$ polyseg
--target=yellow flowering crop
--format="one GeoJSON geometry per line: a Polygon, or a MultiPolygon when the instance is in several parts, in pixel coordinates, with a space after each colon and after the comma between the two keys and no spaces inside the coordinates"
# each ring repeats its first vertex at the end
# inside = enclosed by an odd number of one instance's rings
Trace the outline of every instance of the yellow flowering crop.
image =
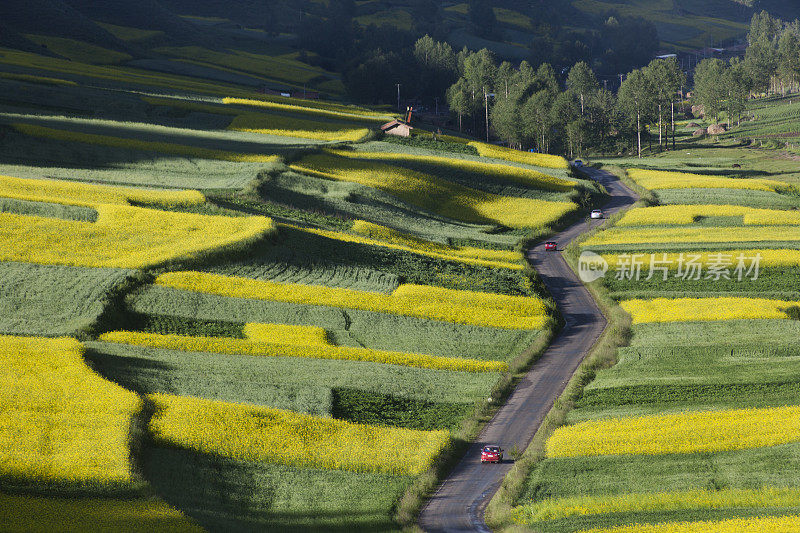
{"type": "Polygon", "coordinates": [[[750,242],[771,241],[795,241],[800,240],[800,226],[771,226],[761,227],[755,226],[733,227],[677,227],[616,227],[601,231],[585,241],[582,246],[621,244],[668,243],[750,242]]]}
{"type": "Polygon", "coordinates": [[[449,433],[445,431],[421,431],[399,428],[370,426],[265,407],[194,398],[156,394],[151,396],[156,408],[149,426],[155,441],[201,452],[250,461],[260,461],[312,468],[338,469],[360,472],[378,472],[399,475],[417,475],[431,467],[435,459],[449,443],[449,433]]]}
{"type": "Polygon", "coordinates": [[[277,344],[310,345],[317,345],[326,346],[330,344],[326,330],[322,328],[313,326],[273,324],[255,323],[246,323],[243,330],[247,338],[255,342],[277,344]]]}
{"type": "Polygon", "coordinates": [[[128,205],[133,202],[174,206],[195,205],[205,203],[204,194],[194,190],[161,190],[91,184],[78,182],[43,179],[27,179],[5,176],[0,176],[0,197],[24,200],[77,205],[92,206],[102,203],[109,204],[128,205]]]}
{"type": "Polygon", "coordinates": [[[740,518],[717,521],[671,522],[656,524],[638,524],[627,526],[621,526],[609,528],[600,528],[582,531],[581,533],[795,533],[800,530],[800,516],[784,516],[776,517],[768,516],[764,517],[740,518]]]}
{"type": "Polygon", "coordinates": [[[149,141],[64,130],[35,125],[18,123],[11,125],[18,131],[27,135],[58,140],[69,141],[119,148],[174,154],[187,157],[222,160],[236,162],[261,163],[274,162],[278,160],[278,156],[254,154],[245,154],[173,143],[149,141]]]}
{"type": "Polygon", "coordinates": [[[467,144],[476,148],[480,156],[487,157],[548,168],[565,169],[569,168],[569,164],[565,158],[555,155],[526,152],[480,142],[473,141],[467,144]]]}
{"type": "Polygon", "coordinates": [[[82,345],[71,338],[51,339],[24,337],[0,336],[0,475],[18,477],[36,482],[60,482],[125,483],[131,481],[131,467],[128,443],[131,420],[141,407],[141,402],[137,395],[101,378],[84,364],[82,345]]]}
{"type": "Polygon", "coordinates": [[[627,212],[617,224],[617,226],[664,225],[686,225],[694,223],[699,217],[732,216],[742,216],[744,225],[800,225],[800,211],[761,209],[731,205],[666,205],[633,209],[627,212]]]}
{"type": "Polygon", "coordinates": [[[785,319],[789,317],[782,309],[800,304],[796,302],[758,298],[732,297],[709,297],[705,298],[657,298],[648,300],[634,299],[621,302],[620,306],[631,315],[633,324],[660,322],[708,321],[747,319],[785,319]]]}
{"type": "Polygon", "coordinates": [[[236,98],[226,97],[222,99],[222,103],[229,105],[238,105],[288,111],[331,118],[348,119],[355,121],[363,121],[378,122],[391,120],[390,115],[379,115],[363,110],[356,109],[339,111],[331,109],[326,109],[265,100],[260,100],[244,98],[236,98]]]}
{"type": "MultiPolygon", "coordinates": [[[[289,224],[278,224],[286,227],[336,240],[406,251],[426,256],[493,268],[506,268],[520,270],[524,268],[521,262],[512,263],[505,260],[514,257],[519,261],[522,257],[514,252],[486,250],[480,248],[464,247],[457,248],[445,246],[400,234],[396,237],[390,238],[387,232],[387,239],[373,235],[366,237],[340,232],[307,227],[296,226],[289,224]]],[[[353,231],[359,232],[372,233],[371,226],[383,228],[363,221],[356,221],[353,226],[353,231]]],[[[384,228],[390,232],[389,228],[384,228]]]]}
{"type": "Polygon", "coordinates": [[[758,209],[754,209],[744,215],[744,223],[747,225],[800,225],[800,211],[794,210],[780,210],[758,209]]]}
{"type": "Polygon", "coordinates": [[[309,155],[290,167],[295,170],[331,179],[354,182],[385,191],[411,204],[453,219],[476,223],[490,223],[501,224],[511,227],[541,227],[553,222],[576,208],[573,202],[555,202],[533,199],[501,196],[469,188],[432,176],[380,163],[351,159],[325,154],[309,155]]]}
{"type": "Polygon", "coordinates": [[[546,445],[548,457],[600,456],[629,454],[648,455],[715,452],[773,446],[800,441],[800,406],[742,409],[736,410],[689,412],[675,414],[594,420],[558,428],[548,440],[546,445]]]}
{"type": "Polygon", "coordinates": [[[729,205],[667,205],[633,209],[627,212],[616,225],[621,226],[660,225],[686,225],[694,223],[699,217],[720,216],[743,216],[754,209],[748,207],[729,205]]]}
{"type": "Polygon", "coordinates": [[[129,206],[102,204],[96,206],[98,218],[96,222],[70,221],[34,216],[0,213],[0,261],[16,261],[33,263],[96,267],[142,268],[178,258],[185,258],[216,249],[257,239],[274,232],[276,228],[270,219],[263,217],[226,217],[162,211],[129,206]]]}
{"type": "MultiPolygon", "coordinates": [[[[660,263],[665,262],[664,266],[672,270],[676,270],[681,262],[682,255],[684,264],[690,260],[705,267],[718,261],[721,256],[727,256],[735,268],[740,256],[748,266],[760,254],[759,267],[777,267],[796,266],[800,265],[800,250],[792,249],[737,249],[735,250],[701,251],[667,253],[643,254],[640,259],[644,261],[644,269],[647,269],[648,262],[652,259],[660,263]]],[[[602,256],[608,263],[611,268],[616,268],[620,260],[620,254],[603,254],[602,256]]]]}
{"type": "Polygon", "coordinates": [[[788,183],[767,179],[739,179],[697,174],[667,171],[661,171],[642,169],[627,169],[628,176],[641,186],[649,190],[666,189],[699,188],[719,188],[774,191],[780,191],[789,187],[788,183]]]}
{"type": "Polygon", "coordinates": [[[756,490],[746,489],[694,490],[675,492],[643,493],[632,493],[617,495],[579,496],[544,500],[514,508],[513,522],[521,524],[572,517],[602,514],[685,510],[737,508],[746,507],[758,508],[769,507],[795,507],[800,499],[800,489],[793,488],[765,487],[756,490]]]}
{"type": "Polygon", "coordinates": [[[231,130],[272,135],[302,138],[324,141],[344,141],[357,142],[363,140],[369,133],[369,128],[355,128],[324,122],[294,118],[279,115],[259,114],[246,114],[235,117],[227,129],[231,130]]]}
{"type": "Polygon", "coordinates": [[[387,227],[361,220],[355,220],[351,229],[357,233],[393,244],[399,245],[403,249],[436,257],[486,266],[519,269],[524,268],[521,264],[522,255],[517,252],[505,250],[496,250],[474,247],[453,247],[421,239],[387,227]]]}
{"type": "Polygon", "coordinates": [[[156,280],[156,284],[178,289],[215,294],[223,296],[346,308],[395,314],[471,325],[512,329],[541,329],[546,322],[546,309],[541,300],[529,297],[507,296],[469,291],[436,288],[425,286],[405,290],[402,285],[391,295],[340,288],[281,283],[190,271],[186,272],[171,272],[160,275],[156,280]],[[487,307],[489,301],[496,302],[487,307]]]}
{"type": "Polygon", "coordinates": [[[575,182],[551,176],[538,171],[514,166],[438,156],[425,156],[402,153],[384,152],[374,152],[335,150],[328,150],[332,155],[363,160],[401,161],[412,161],[435,164],[466,171],[482,174],[488,177],[498,177],[513,182],[541,189],[563,192],[571,191],[575,187],[575,182]]]}
{"type": "Polygon", "coordinates": [[[63,498],[28,495],[12,495],[0,493],[0,515],[3,521],[3,528],[8,531],[24,531],[32,533],[83,533],[87,530],[126,533],[150,533],[155,531],[167,533],[202,533],[204,530],[178,511],[162,501],[153,499],[81,498],[63,498]]]}
{"type": "Polygon", "coordinates": [[[431,369],[470,372],[501,372],[509,370],[507,363],[498,361],[485,361],[453,357],[445,357],[362,348],[333,346],[319,343],[303,345],[298,343],[288,343],[224,337],[195,337],[170,334],[166,335],[125,331],[107,332],[100,336],[101,341],[175,350],[274,357],[291,357],[361,361],[431,369]]]}

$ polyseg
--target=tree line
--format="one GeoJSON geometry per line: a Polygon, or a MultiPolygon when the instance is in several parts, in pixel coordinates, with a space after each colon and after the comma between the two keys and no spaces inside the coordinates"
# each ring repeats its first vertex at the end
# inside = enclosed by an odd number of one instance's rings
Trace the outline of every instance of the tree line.
{"type": "Polygon", "coordinates": [[[800,21],[786,23],[763,12],[752,16],[745,59],[735,58],[728,61],[712,58],[701,61],[692,73],[683,72],[676,58],[653,59],[647,66],[629,71],[616,94],[601,87],[592,68],[584,62],[575,63],[562,80],[551,65],[545,63],[535,68],[524,60],[517,67],[505,61],[498,64],[491,51],[449,53],[446,44],[438,43],[427,37],[419,42],[416,50],[444,48],[451,69],[454,64],[458,78],[446,91],[448,104],[461,129],[488,140],[491,134],[510,146],[573,156],[586,152],[619,152],[633,148],[641,158],[644,143],[658,143],[658,149],[675,148],[675,120],[681,117],[688,73],[693,75],[692,102],[701,106],[706,117],[717,122],[724,116],[730,128],[734,121],[740,122],[748,100],[760,94],[783,94],[800,89],[800,21]]]}

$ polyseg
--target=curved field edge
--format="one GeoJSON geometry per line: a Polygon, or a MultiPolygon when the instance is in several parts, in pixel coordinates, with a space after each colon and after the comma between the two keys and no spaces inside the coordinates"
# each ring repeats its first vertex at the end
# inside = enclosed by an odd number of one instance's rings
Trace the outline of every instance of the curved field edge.
{"type": "MultiPolygon", "coordinates": [[[[568,414],[581,396],[585,386],[591,382],[599,370],[613,366],[617,360],[617,349],[628,345],[631,337],[631,318],[616,302],[600,281],[584,284],[590,293],[608,322],[607,327],[573,375],[562,394],[556,400],[535,434],[531,442],[520,458],[516,461],[487,506],[484,518],[488,526],[494,530],[504,530],[514,525],[514,503],[524,490],[527,477],[540,462],[546,459],[546,442],[555,431],[566,423],[568,414]]],[[[625,210],[607,219],[605,223],[583,234],[568,245],[563,256],[573,271],[578,272],[578,260],[582,243],[607,227],[611,226],[624,216],[625,210]]],[[[647,206],[647,198],[642,198],[629,208],[647,206]]],[[[618,175],[627,186],[631,181],[618,175]]],[[[638,194],[639,187],[631,188],[638,194]]]]}

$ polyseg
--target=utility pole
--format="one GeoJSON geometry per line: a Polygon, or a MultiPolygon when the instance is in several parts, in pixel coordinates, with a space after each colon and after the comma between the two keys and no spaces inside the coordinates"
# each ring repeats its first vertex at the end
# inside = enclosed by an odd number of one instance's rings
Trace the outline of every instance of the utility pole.
{"type": "Polygon", "coordinates": [[[438,96],[434,98],[435,100],[435,113],[437,116],[438,118],[438,104],[439,98],[438,96]]]}
{"type": "Polygon", "coordinates": [[[396,84],[397,88],[397,108],[399,112],[400,110],[400,88],[401,84],[399,83],[396,84]]]}
{"type": "Polygon", "coordinates": [[[672,142],[673,150],[674,152],[676,148],[675,133],[675,109],[674,96],[673,94],[673,99],[671,103],[672,109],[672,142]]]}
{"type": "Polygon", "coordinates": [[[620,88],[623,82],[623,74],[621,73],[619,74],[620,82],[620,88]]]}

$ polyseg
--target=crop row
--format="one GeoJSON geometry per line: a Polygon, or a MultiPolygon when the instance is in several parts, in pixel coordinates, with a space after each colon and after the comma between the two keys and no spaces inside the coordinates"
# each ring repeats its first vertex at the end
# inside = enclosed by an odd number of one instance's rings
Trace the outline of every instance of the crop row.
{"type": "Polygon", "coordinates": [[[278,283],[195,272],[173,272],[163,274],[156,279],[157,284],[178,289],[238,298],[247,298],[323,306],[329,306],[379,312],[465,324],[510,329],[540,329],[546,323],[546,308],[543,302],[537,298],[512,296],[420,286],[401,286],[391,295],[387,295],[336,288],[278,283]]]}
{"type": "Polygon", "coordinates": [[[638,184],[643,187],[650,190],[694,188],[715,188],[740,189],[766,191],[780,191],[790,188],[785,182],[774,180],[757,178],[751,179],[742,179],[669,171],[660,171],[644,169],[627,169],[628,176],[638,184]]]}
{"type": "Polygon", "coordinates": [[[363,425],[264,407],[187,397],[156,394],[150,396],[156,409],[148,427],[156,442],[188,449],[203,453],[250,461],[261,461],[313,468],[340,469],[361,472],[378,472],[399,475],[418,475],[432,466],[434,459],[449,445],[450,437],[447,431],[424,431],[363,425]]]}
{"type": "Polygon", "coordinates": [[[592,495],[553,499],[549,499],[515,508],[513,521],[523,524],[548,520],[555,520],[575,516],[582,516],[599,514],[706,509],[720,509],[730,507],[744,508],[773,507],[794,507],[800,499],[800,488],[763,487],[758,489],[724,489],[713,491],[705,490],[647,493],[630,493],[619,495],[592,495]]]}
{"type": "Polygon", "coordinates": [[[615,418],[583,422],[557,429],[547,441],[547,457],[601,456],[627,454],[657,455],[662,454],[700,453],[772,446],[800,441],[800,405],[770,408],[691,412],[628,418],[615,418]]]}
{"type": "Polygon", "coordinates": [[[376,115],[367,111],[355,109],[340,110],[311,107],[304,105],[298,105],[273,101],[226,97],[221,100],[223,104],[263,108],[288,111],[321,117],[340,119],[348,119],[360,122],[380,122],[392,119],[387,115],[376,115]]]}
{"type": "Polygon", "coordinates": [[[703,321],[758,319],[789,319],[786,309],[793,306],[797,306],[800,302],[791,302],[760,298],[722,297],[709,297],[707,298],[658,298],[645,300],[637,299],[624,301],[619,304],[625,311],[631,315],[633,324],[653,322],[703,321]]]}
{"type": "Polygon", "coordinates": [[[0,475],[41,483],[51,483],[116,485],[130,482],[132,478],[128,434],[133,415],[142,407],[137,396],[101,378],[84,364],[82,345],[73,339],[52,339],[0,336],[0,475]]]}
{"type": "Polygon", "coordinates": [[[792,533],[800,529],[800,516],[778,516],[768,517],[739,518],[726,520],[712,521],[680,522],[669,522],[649,525],[641,524],[608,528],[599,528],[588,530],[581,533],[768,533],[792,533]]]}
{"type": "Polygon", "coordinates": [[[278,161],[277,156],[267,155],[237,153],[219,150],[166,142],[146,141],[130,138],[126,138],[58,129],[35,125],[18,123],[12,125],[16,130],[24,134],[31,136],[65,141],[69,141],[118,148],[156,152],[205,159],[212,159],[235,162],[262,163],[268,163],[278,161]]]}
{"type": "Polygon", "coordinates": [[[670,205],[633,209],[629,211],[617,222],[616,226],[672,225],[687,225],[695,222],[702,217],[719,217],[724,216],[735,217],[742,216],[744,225],[800,225],[800,212],[793,210],[783,210],[761,209],[731,205],[670,205]]]}
{"type": "Polygon", "coordinates": [[[160,211],[130,206],[102,204],[97,206],[98,218],[96,223],[57,220],[49,218],[0,213],[0,260],[47,264],[96,267],[142,268],[171,260],[187,258],[228,246],[244,244],[274,233],[276,229],[272,221],[264,217],[232,217],[199,215],[186,213],[160,211]]]}
{"type": "Polygon", "coordinates": [[[131,202],[167,206],[182,206],[204,204],[205,196],[197,190],[161,190],[111,186],[45,179],[27,179],[5,176],[0,176],[0,197],[39,202],[47,202],[71,205],[92,206],[103,204],[130,205],[131,202]]]}
{"type": "MultiPolygon", "coordinates": [[[[642,272],[649,273],[650,265],[661,266],[671,271],[681,268],[685,269],[691,264],[706,267],[713,265],[736,267],[741,259],[748,268],[757,257],[759,267],[788,267],[800,265],[800,250],[786,249],[738,249],[733,250],[706,251],[671,253],[649,253],[603,254],[602,256],[612,269],[616,269],[623,263],[630,265],[641,262],[643,267],[642,272]]],[[[658,269],[654,276],[659,277],[658,269]]]]}
{"type": "Polygon", "coordinates": [[[301,345],[316,345],[325,346],[331,344],[328,338],[327,332],[322,328],[314,326],[285,325],[281,324],[246,323],[243,328],[243,332],[247,338],[253,341],[261,343],[301,345]]]}
{"type": "Polygon", "coordinates": [[[366,128],[348,128],[343,125],[276,115],[251,113],[237,116],[228,127],[230,130],[279,136],[303,138],[324,141],[357,142],[362,140],[369,135],[370,130],[366,128]]]}
{"type": "Polygon", "coordinates": [[[494,223],[514,227],[534,228],[544,226],[555,221],[577,208],[572,202],[554,202],[535,199],[501,196],[476,190],[429,175],[384,164],[325,154],[309,155],[293,165],[292,169],[331,179],[354,182],[387,192],[411,204],[452,219],[476,223],[494,223]]]}
{"type": "MultiPolygon", "coordinates": [[[[167,335],[126,331],[114,331],[100,335],[101,341],[175,350],[274,357],[294,357],[372,362],[433,369],[472,372],[500,372],[509,370],[507,363],[495,361],[483,361],[453,357],[443,357],[351,347],[342,347],[319,343],[311,344],[301,344],[293,342],[285,342],[280,338],[267,342],[258,340],[240,339],[225,337],[198,337],[168,334],[167,335]]],[[[256,331],[261,328],[257,324],[256,331]]]]}
{"type": "Polygon", "coordinates": [[[467,144],[476,148],[480,156],[536,166],[548,168],[565,169],[569,168],[569,164],[563,157],[554,155],[526,152],[480,142],[474,141],[467,144]]]}
{"type": "Polygon", "coordinates": [[[376,160],[381,161],[415,162],[432,164],[461,171],[476,173],[486,177],[499,178],[511,182],[538,189],[561,192],[571,191],[575,186],[575,182],[553,176],[534,170],[514,166],[438,156],[428,155],[417,155],[405,153],[361,151],[337,150],[327,150],[330,154],[341,157],[372,161],[376,160]]]}
{"type": "Polygon", "coordinates": [[[721,227],[676,227],[654,227],[612,228],[600,232],[583,242],[582,246],[597,246],[621,244],[672,243],[719,243],[777,241],[800,241],[800,226],[771,226],[721,227]]]}

